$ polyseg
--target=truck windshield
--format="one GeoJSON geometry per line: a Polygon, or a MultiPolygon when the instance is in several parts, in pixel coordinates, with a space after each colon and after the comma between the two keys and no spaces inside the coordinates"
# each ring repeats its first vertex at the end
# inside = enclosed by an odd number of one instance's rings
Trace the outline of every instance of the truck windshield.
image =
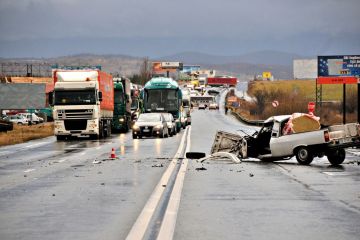
{"type": "Polygon", "coordinates": [[[120,104],[124,103],[124,99],[123,92],[118,90],[115,90],[114,95],[114,103],[116,104],[120,104]]]}
{"type": "Polygon", "coordinates": [[[56,92],[55,90],[55,105],[79,105],[77,104],[85,105],[89,105],[96,104],[96,102],[95,91],[91,90],[83,91],[61,91],[57,90],[56,92]]]}
{"type": "Polygon", "coordinates": [[[177,90],[169,89],[160,89],[158,90],[147,90],[146,92],[146,96],[145,107],[147,111],[177,111],[179,108],[178,104],[179,102],[178,92],[177,90]]]}

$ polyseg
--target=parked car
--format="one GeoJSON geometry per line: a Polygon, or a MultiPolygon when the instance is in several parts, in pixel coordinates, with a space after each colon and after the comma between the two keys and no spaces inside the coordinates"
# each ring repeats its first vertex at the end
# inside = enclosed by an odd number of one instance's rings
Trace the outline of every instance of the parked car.
{"type": "Polygon", "coordinates": [[[13,122],[9,121],[6,117],[1,117],[0,120],[0,132],[4,132],[13,130],[13,122]]]}
{"type": "Polygon", "coordinates": [[[138,138],[142,138],[144,136],[150,137],[153,136],[157,136],[162,138],[167,137],[169,136],[169,132],[168,130],[167,123],[162,113],[142,113],[134,124],[132,130],[132,135],[134,139],[138,137],[138,138]]]}
{"type": "Polygon", "coordinates": [[[212,109],[216,109],[214,110],[219,109],[219,107],[217,103],[215,102],[211,102],[209,105],[209,110],[212,109]]]}
{"type": "Polygon", "coordinates": [[[206,105],[203,103],[199,103],[198,107],[199,111],[201,109],[205,110],[206,109],[206,105]]]}
{"type": "Polygon", "coordinates": [[[19,113],[19,115],[21,115],[27,118],[30,125],[31,124],[39,124],[39,123],[44,121],[43,119],[39,119],[41,118],[39,117],[34,113],[19,113]]]}
{"type": "Polygon", "coordinates": [[[22,115],[11,115],[7,117],[8,120],[13,123],[20,125],[28,125],[29,123],[28,119],[22,115]]]}
{"type": "Polygon", "coordinates": [[[172,114],[170,113],[163,113],[163,115],[165,119],[166,123],[167,121],[167,126],[169,131],[169,135],[172,136],[177,134],[175,121],[172,114]]]}

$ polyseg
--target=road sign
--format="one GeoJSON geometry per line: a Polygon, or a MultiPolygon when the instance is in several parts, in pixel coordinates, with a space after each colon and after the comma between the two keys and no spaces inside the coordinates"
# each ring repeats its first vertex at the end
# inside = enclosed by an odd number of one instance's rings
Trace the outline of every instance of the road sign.
{"type": "Polygon", "coordinates": [[[360,55],[338,55],[336,56],[318,56],[318,76],[324,77],[333,76],[360,76],[360,55]]]}
{"type": "Polygon", "coordinates": [[[308,105],[308,109],[309,113],[313,113],[315,110],[315,103],[313,102],[309,102],[308,105]]]}
{"type": "Polygon", "coordinates": [[[276,100],[275,100],[272,102],[272,106],[275,108],[279,106],[279,102],[276,100]]]}
{"type": "Polygon", "coordinates": [[[262,73],[263,79],[270,79],[272,77],[272,73],[270,72],[264,72],[262,73]]]}

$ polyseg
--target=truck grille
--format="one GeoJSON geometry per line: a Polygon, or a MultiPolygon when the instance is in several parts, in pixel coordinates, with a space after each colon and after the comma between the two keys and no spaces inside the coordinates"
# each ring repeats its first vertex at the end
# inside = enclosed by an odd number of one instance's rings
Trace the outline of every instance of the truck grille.
{"type": "Polygon", "coordinates": [[[65,128],[67,131],[72,130],[85,130],[87,126],[87,120],[66,120],[64,121],[65,127],[65,128]]]}
{"type": "Polygon", "coordinates": [[[71,109],[73,110],[58,110],[58,119],[62,120],[63,119],[92,119],[93,115],[93,110],[91,109],[77,109],[75,110],[71,109]]]}

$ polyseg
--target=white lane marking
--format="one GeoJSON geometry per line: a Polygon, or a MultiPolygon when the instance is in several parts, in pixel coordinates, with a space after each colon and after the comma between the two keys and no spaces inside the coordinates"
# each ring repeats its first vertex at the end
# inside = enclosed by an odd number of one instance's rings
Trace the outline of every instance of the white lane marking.
{"type": "MultiPolygon", "coordinates": [[[[161,240],[164,239],[172,239],[175,229],[177,218],[177,216],[180,204],[182,190],[188,164],[189,159],[183,159],[182,164],[178,173],[176,179],[170,198],[168,204],[163,220],[161,226],[157,239],[161,240]]],[[[191,127],[190,125],[187,137],[186,149],[185,153],[189,151],[191,146],[190,141],[191,127]]]]}
{"type": "Polygon", "coordinates": [[[28,173],[36,170],[37,169],[28,169],[24,171],[24,173],[28,173]]]}
{"type": "Polygon", "coordinates": [[[185,142],[185,138],[188,132],[188,128],[182,137],[179,147],[174,157],[166,170],[155,188],[151,195],[130,231],[126,239],[129,240],[137,240],[143,238],[152,217],[158,204],[165,189],[162,185],[167,185],[173,171],[174,170],[181,153],[184,147],[185,142]]]}
{"type": "Polygon", "coordinates": [[[346,172],[337,172],[333,171],[335,172],[322,172],[325,174],[331,176],[343,176],[352,175],[350,173],[346,172]]]}
{"type": "Polygon", "coordinates": [[[32,148],[36,146],[45,145],[51,142],[39,142],[41,143],[32,144],[24,147],[27,148],[32,148]]]}
{"type": "Polygon", "coordinates": [[[61,159],[63,160],[59,160],[58,163],[61,163],[66,161],[68,159],[61,159]]]}
{"type": "Polygon", "coordinates": [[[80,153],[80,155],[85,155],[86,153],[87,152],[84,152],[80,153]]]}
{"type": "Polygon", "coordinates": [[[102,148],[100,147],[95,148],[98,150],[102,148]]]}

